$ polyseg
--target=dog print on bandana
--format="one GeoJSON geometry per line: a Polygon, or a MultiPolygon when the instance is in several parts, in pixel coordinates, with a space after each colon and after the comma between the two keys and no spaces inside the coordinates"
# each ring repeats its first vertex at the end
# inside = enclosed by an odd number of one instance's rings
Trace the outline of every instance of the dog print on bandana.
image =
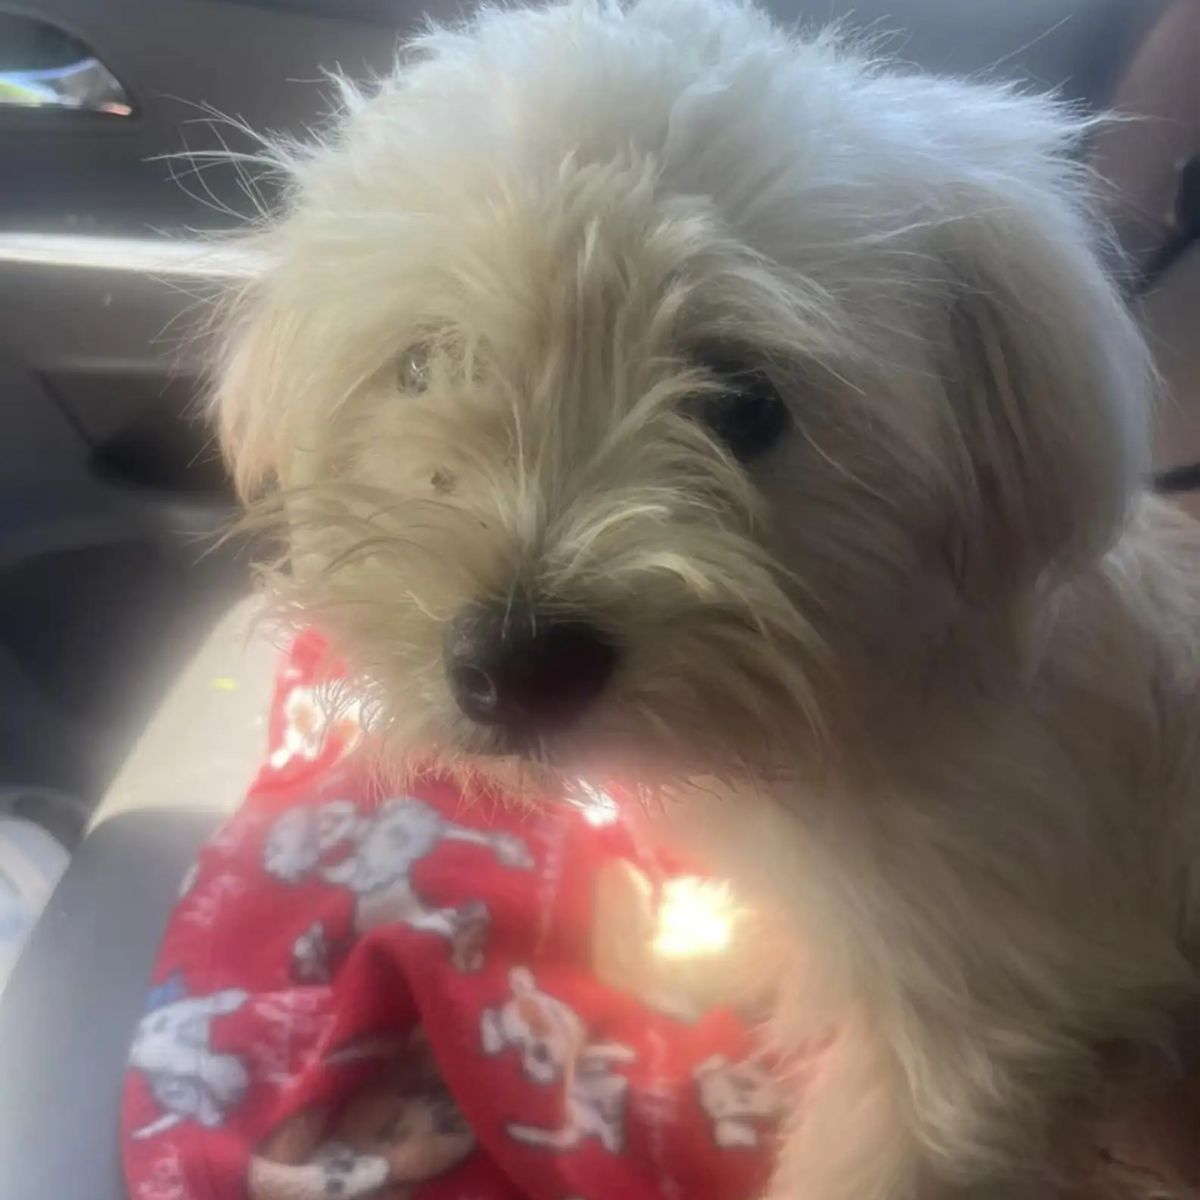
{"type": "Polygon", "coordinates": [[[402,790],[388,790],[358,760],[362,734],[312,708],[336,670],[320,638],[310,632],[295,641],[278,676],[267,761],[241,809],[210,839],[184,883],[158,958],[146,1011],[133,1036],[122,1109],[125,1170],[131,1196],[197,1200],[598,1200],[755,1200],[770,1173],[779,1096],[739,1017],[722,1006],[697,1014],[637,997],[592,960],[596,948],[624,935],[598,881],[619,861],[645,878],[670,873],[639,845],[610,798],[588,790],[536,807],[482,794],[467,797],[448,779],[421,777],[402,790]],[[596,924],[606,912],[613,928],[597,940],[596,924]]]}

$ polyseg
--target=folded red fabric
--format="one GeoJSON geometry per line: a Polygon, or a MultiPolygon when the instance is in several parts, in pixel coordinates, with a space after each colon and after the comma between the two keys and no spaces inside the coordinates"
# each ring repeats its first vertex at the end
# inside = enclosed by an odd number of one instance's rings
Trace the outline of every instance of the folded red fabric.
{"type": "Polygon", "coordinates": [[[679,870],[640,845],[615,806],[594,792],[520,808],[493,794],[465,796],[448,780],[426,777],[399,793],[382,787],[354,753],[360,730],[352,712],[330,720],[320,694],[332,672],[320,637],[306,633],[295,642],[282,667],[271,714],[269,757],[245,802],[203,849],[171,916],[132,1048],[122,1107],[124,1159],[130,1195],[138,1200],[325,1200],[356,1197],[423,1200],[676,1200],[752,1200],[769,1175],[780,1097],[742,1021],[727,1007],[686,1013],[652,1004],[596,973],[599,879],[616,863],[659,888],[679,870]]]}

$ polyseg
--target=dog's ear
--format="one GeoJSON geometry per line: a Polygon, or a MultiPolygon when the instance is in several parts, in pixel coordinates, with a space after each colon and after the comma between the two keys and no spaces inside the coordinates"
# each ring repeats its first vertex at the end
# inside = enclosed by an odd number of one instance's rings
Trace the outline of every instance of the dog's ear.
{"type": "Polygon", "coordinates": [[[1012,167],[963,181],[958,211],[938,227],[939,257],[950,270],[944,379],[954,495],[945,549],[958,586],[967,598],[981,603],[1028,587],[1049,572],[1066,571],[1101,554],[1117,535],[1146,470],[1146,412],[1155,377],[1143,339],[1101,262],[1097,228],[1089,216],[1085,177],[1068,161],[1069,129],[1064,120],[1060,144],[1034,146],[1012,167]]]}

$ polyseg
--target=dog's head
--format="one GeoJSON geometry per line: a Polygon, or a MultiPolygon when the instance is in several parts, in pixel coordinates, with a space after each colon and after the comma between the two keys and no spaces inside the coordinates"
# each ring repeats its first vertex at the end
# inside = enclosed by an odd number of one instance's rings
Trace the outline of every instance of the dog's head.
{"type": "Polygon", "coordinates": [[[217,400],[224,443],[245,493],[271,486],[289,533],[292,594],[371,684],[394,749],[468,759],[518,755],[573,769],[627,762],[641,771],[764,771],[840,743],[961,664],[975,630],[1010,626],[1031,598],[1103,552],[1119,528],[1142,468],[1144,400],[1151,374],[1142,343],[1098,261],[1075,149],[1087,124],[1055,104],[1002,89],[888,72],[829,39],[794,40],[748,8],[715,0],[643,0],[628,7],[579,2],[532,12],[489,12],[461,31],[431,33],[369,99],[348,91],[344,120],[323,144],[274,154],[293,181],[289,209],[264,237],[268,267],[235,307],[217,400]]]}

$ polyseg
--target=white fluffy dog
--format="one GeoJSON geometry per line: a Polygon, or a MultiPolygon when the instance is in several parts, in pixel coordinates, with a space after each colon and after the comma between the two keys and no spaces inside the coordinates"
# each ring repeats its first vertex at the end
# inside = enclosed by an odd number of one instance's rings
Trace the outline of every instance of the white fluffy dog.
{"type": "Polygon", "coordinates": [[[789,1200],[899,1200],[951,1196],[1038,1196],[1050,1187],[1051,1134],[1096,1091],[1106,1047],[1159,1045],[1200,989],[1200,548],[1193,530],[1143,494],[1145,413],[1154,378],[1143,343],[1100,264],[1076,148],[1088,122],[1046,99],[878,68],[832,38],[792,39],[754,11],[722,0],[642,0],[628,7],[583,1],[536,11],[486,12],[464,29],[431,31],[368,99],[345,87],[345,116],[319,145],[271,148],[293,183],[285,213],[261,234],[268,267],[233,307],[217,403],[225,447],[247,496],[269,487],[291,543],[288,597],[350,658],[392,761],[433,754],[450,767],[533,777],[622,772],[659,796],[674,836],[695,840],[779,926],[755,971],[775,994],[774,1034],[788,1048],[837,1022],[840,1037],[784,1144],[772,1195],[789,1200]]]}

